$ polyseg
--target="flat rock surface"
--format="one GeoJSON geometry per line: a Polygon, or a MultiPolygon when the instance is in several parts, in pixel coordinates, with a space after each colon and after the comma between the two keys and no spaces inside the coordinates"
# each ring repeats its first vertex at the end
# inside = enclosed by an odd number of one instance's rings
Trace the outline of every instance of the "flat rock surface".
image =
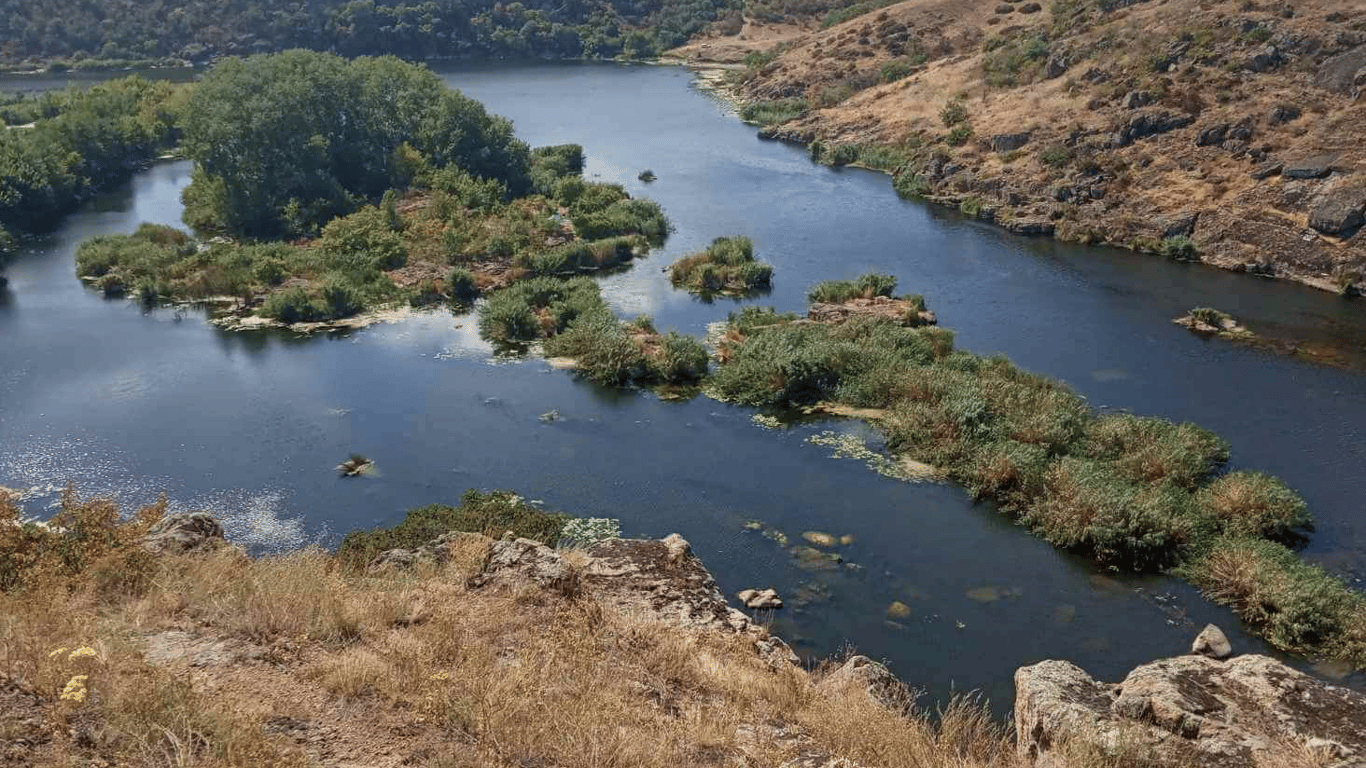
{"type": "Polygon", "coordinates": [[[1122,740],[1163,759],[1192,761],[1204,768],[1236,768],[1275,764],[1275,755],[1308,750],[1320,756],[1322,766],[1360,766],[1366,758],[1366,695],[1326,684],[1262,655],[1244,655],[1223,662],[1197,654],[1156,661],[1136,668],[1118,685],[1100,683],[1069,662],[1047,661],[1017,670],[1015,719],[1020,757],[1040,765],[1058,765],[1056,748],[1069,739],[1081,738],[1112,746],[1122,740]]]}

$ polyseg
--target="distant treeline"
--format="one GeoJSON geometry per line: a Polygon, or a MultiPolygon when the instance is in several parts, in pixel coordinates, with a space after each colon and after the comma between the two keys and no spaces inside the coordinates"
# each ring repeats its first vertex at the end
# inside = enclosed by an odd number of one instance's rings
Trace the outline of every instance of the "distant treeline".
{"type": "Polygon", "coordinates": [[[532,0],[505,4],[481,0],[179,0],[0,0],[0,62],[11,66],[27,62],[76,66],[98,60],[144,61],[170,58],[202,63],[221,55],[243,55],[297,48],[334,52],[347,56],[391,54],[410,59],[445,58],[504,58],[647,57],[680,44],[720,18],[737,18],[742,0],[532,0]]]}

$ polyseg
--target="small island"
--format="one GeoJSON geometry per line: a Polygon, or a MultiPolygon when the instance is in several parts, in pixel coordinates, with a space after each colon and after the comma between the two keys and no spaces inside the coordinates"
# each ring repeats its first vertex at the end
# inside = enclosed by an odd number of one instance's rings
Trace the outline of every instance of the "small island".
{"type": "Polygon", "coordinates": [[[1253,337],[1252,332],[1240,324],[1228,314],[1213,308],[1205,307],[1191,309],[1187,315],[1173,320],[1174,323],[1183,326],[1196,333],[1228,337],[1243,338],[1253,337]]]}
{"type": "Polygon", "coordinates": [[[750,295],[770,287],[774,267],[756,259],[752,241],[747,237],[719,237],[704,251],[684,258],[674,263],[668,271],[673,285],[705,297],[717,294],[738,297],[750,295]]]}
{"type": "Polygon", "coordinates": [[[222,61],[191,88],[187,105],[175,120],[185,154],[196,163],[183,217],[195,234],[150,223],[131,235],[104,235],[82,244],[77,255],[77,273],[108,296],[132,294],[148,306],[167,301],[194,301],[228,308],[217,322],[234,329],[286,324],[299,330],[363,324],[386,310],[451,302],[466,305],[479,295],[529,277],[578,274],[619,267],[663,241],[671,225],[656,202],[632,198],[622,186],[583,180],[584,153],[578,144],[531,148],[514,136],[511,123],[447,86],[429,69],[392,59],[344,59],[330,54],[294,51],[222,61]],[[241,109],[246,92],[256,93],[253,109],[241,109]]]}

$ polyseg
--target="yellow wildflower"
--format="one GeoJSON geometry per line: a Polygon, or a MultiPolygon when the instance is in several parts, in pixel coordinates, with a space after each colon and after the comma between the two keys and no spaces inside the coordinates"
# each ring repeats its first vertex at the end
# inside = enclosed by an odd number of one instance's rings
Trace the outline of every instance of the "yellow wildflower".
{"type": "Polygon", "coordinates": [[[53,651],[49,654],[49,658],[54,658],[67,652],[68,648],[62,647],[53,651]]]}
{"type": "Polygon", "coordinates": [[[65,701],[71,701],[77,703],[81,703],[85,700],[87,693],[86,682],[88,675],[76,675],[66,685],[59,699],[65,701]]]}
{"type": "Polygon", "coordinates": [[[434,681],[445,681],[450,679],[450,674],[447,670],[443,670],[433,675],[429,678],[434,681]]]}
{"type": "Polygon", "coordinates": [[[94,658],[97,654],[93,648],[87,646],[83,646],[72,651],[67,658],[70,660],[74,660],[82,658],[94,658]]]}

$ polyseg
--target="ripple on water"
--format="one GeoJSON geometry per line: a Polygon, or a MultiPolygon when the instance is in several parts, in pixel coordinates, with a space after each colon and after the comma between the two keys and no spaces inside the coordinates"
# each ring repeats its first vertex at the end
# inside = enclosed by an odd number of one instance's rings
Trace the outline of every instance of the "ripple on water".
{"type": "Polygon", "coordinates": [[[44,520],[60,507],[62,490],[72,481],[83,498],[102,497],[113,499],[126,513],[153,502],[165,491],[171,498],[170,510],[174,513],[202,510],[210,512],[222,521],[230,540],[253,552],[283,551],[322,541],[328,533],[325,529],[308,534],[302,516],[291,514],[286,505],[287,492],[279,489],[227,489],[196,495],[185,491],[182,485],[170,478],[154,476],[132,469],[123,459],[121,452],[98,440],[33,437],[26,441],[22,452],[0,453],[0,485],[19,491],[21,507],[28,516],[44,520]]]}

